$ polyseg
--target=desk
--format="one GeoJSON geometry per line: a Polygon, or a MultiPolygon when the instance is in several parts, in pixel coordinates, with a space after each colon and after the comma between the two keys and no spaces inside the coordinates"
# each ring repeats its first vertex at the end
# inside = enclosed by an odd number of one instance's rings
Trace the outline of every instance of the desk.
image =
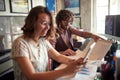
{"type": "Polygon", "coordinates": [[[6,50],[4,51],[0,51],[0,77],[1,77],[7,74],[8,73],[13,71],[12,59],[11,61],[10,56],[10,50],[6,50]]]}
{"type": "Polygon", "coordinates": [[[116,53],[117,60],[116,61],[116,69],[115,76],[116,80],[120,80],[120,50],[117,50],[116,53]]]}
{"type": "MultiPolygon", "coordinates": [[[[97,72],[96,72],[98,67],[102,66],[100,65],[104,63],[105,65],[105,61],[97,60],[89,60],[86,65],[86,67],[81,69],[81,70],[76,73],[75,73],[68,75],[62,77],[57,79],[58,80],[94,80],[97,74],[97,72]]],[[[84,52],[79,50],[80,51],[77,51],[75,56],[69,56],[70,58],[77,59],[81,57],[85,56],[84,52]]],[[[68,65],[62,64],[57,68],[55,70],[61,69],[67,66],[68,65]]]]}
{"type": "Polygon", "coordinates": [[[118,48],[116,52],[116,61],[115,64],[116,62],[115,68],[116,66],[115,70],[116,68],[115,73],[115,80],[120,80],[120,37],[110,35],[106,34],[100,34],[101,37],[104,37],[108,39],[112,39],[118,42],[118,48]]]}
{"type": "MultiPolygon", "coordinates": [[[[97,61],[88,61],[88,62],[85,68],[83,68],[79,71],[76,73],[75,73],[61,77],[56,80],[94,80],[97,74],[96,70],[97,72],[98,63],[100,63],[100,60],[99,62],[97,61]]],[[[61,69],[67,66],[64,64],[62,64],[57,68],[55,70],[61,69]]]]}

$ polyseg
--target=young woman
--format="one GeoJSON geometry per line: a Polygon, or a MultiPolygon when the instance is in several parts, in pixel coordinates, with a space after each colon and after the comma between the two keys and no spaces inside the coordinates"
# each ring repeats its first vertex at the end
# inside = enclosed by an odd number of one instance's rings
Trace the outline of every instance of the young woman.
{"type": "Polygon", "coordinates": [[[80,58],[76,60],[74,60],[58,53],[51,45],[47,39],[51,34],[53,29],[52,22],[52,18],[50,13],[47,9],[46,7],[38,6],[33,8],[32,8],[25,20],[25,24],[22,29],[23,31],[23,35],[19,37],[13,42],[12,47],[11,57],[13,60],[13,64],[14,70],[15,80],[54,80],[60,77],[77,71],[80,69],[80,65],[85,64],[85,63],[82,58],[80,58]],[[53,59],[61,63],[67,64],[68,66],[64,68],[59,70],[49,71],[48,66],[48,56],[49,56],[53,59]]]}

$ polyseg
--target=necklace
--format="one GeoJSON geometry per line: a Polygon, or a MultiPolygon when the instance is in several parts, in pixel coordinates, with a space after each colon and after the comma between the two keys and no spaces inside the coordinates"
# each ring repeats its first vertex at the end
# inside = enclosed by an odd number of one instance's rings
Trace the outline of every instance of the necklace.
{"type": "MultiPolygon", "coordinates": [[[[40,48],[39,41],[37,42],[33,40],[30,41],[30,42],[33,46],[33,47],[37,49],[37,53],[34,54],[37,54],[39,57],[40,55],[40,48]]],[[[33,51],[34,49],[32,51],[34,52],[36,51],[33,51]]]]}
{"type": "Polygon", "coordinates": [[[40,56],[40,46],[39,45],[37,46],[38,52],[38,56],[40,56]]]}

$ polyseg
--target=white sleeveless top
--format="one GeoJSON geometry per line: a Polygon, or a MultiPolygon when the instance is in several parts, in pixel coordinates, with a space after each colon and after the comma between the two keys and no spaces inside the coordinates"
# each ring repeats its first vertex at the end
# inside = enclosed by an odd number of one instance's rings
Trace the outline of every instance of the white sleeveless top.
{"type": "Polygon", "coordinates": [[[50,43],[44,38],[40,38],[39,43],[39,47],[37,47],[34,45],[33,44],[31,41],[25,39],[21,36],[22,37],[17,38],[14,42],[12,46],[11,58],[13,59],[13,64],[14,72],[15,80],[26,80],[25,76],[23,75],[17,63],[14,59],[15,57],[19,57],[20,56],[29,58],[36,72],[44,72],[48,70],[48,52],[51,47],[52,47],[50,43]]]}

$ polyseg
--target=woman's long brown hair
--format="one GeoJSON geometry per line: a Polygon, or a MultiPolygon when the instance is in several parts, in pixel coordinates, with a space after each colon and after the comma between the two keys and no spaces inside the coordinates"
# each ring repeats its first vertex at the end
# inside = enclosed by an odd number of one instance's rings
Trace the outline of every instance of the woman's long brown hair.
{"type": "Polygon", "coordinates": [[[29,38],[35,37],[34,36],[34,34],[36,30],[35,31],[36,28],[38,17],[39,14],[44,13],[48,14],[48,15],[50,18],[50,28],[47,33],[45,37],[47,37],[51,35],[54,28],[53,26],[52,17],[51,13],[50,13],[46,7],[41,6],[37,6],[33,8],[32,8],[25,20],[25,22],[24,26],[20,29],[23,30],[23,34],[29,38]]]}

